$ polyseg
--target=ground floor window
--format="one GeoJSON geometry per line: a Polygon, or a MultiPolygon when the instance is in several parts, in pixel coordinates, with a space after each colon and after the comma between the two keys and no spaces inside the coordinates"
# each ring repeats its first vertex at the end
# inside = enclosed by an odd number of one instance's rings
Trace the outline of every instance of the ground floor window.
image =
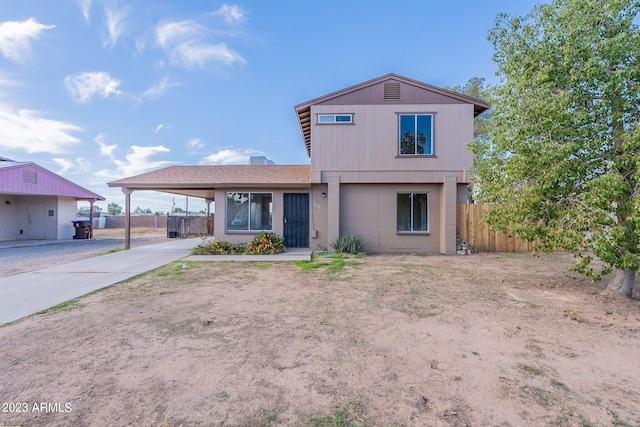
{"type": "Polygon", "coordinates": [[[272,230],[272,216],[273,198],[272,193],[227,193],[226,214],[226,230],[231,231],[251,231],[272,230]]]}
{"type": "Polygon", "coordinates": [[[427,213],[428,203],[428,193],[397,193],[397,232],[424,232],[428,231],[428,217],[427,213]]]}

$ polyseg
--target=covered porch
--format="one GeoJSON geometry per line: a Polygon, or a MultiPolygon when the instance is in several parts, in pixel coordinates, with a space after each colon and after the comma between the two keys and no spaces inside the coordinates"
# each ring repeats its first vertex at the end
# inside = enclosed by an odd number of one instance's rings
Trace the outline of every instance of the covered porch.
{"type": "Polygon", "coordinates": [[[309,194],[310,186],[310,165],[213,165],[209,166],[174,166],[107,183],[111,187],[120,187],[125,195],[125,249],[130,249],[131,223],[131,196],[138,191],[154,191],[203,199],[207,206],[207,219],[215,211],[213,233],[216,238],[234,241],[248,241],[261,230],[271,230],[279,234],[283,234],[286,221],[282,206],[285,193],[309,194]]]}

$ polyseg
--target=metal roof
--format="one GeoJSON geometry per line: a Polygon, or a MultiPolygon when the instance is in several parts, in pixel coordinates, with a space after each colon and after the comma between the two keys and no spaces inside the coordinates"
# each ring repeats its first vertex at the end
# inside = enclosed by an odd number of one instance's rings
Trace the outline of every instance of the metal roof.
{"type": "Polygon", "coordinates": [[[0,193],[7,194],[36,195],[45,195],[74,197],[80,200],[97,200],[104,201],[105,198],[83,187],[32,162],[17,162],[2,158],[0,162],[0,193]]]}

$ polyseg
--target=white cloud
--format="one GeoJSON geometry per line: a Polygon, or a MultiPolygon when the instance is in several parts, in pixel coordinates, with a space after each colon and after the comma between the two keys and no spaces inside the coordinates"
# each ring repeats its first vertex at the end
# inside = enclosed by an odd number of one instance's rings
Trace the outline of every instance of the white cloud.
{"type": "Polygon", "coordinates": [[[97,182],[106,182],[136,175],[144,173],[153,169],[165,167],[174,163],[169,161],[152,161],[149,157],[171,151],[167,148],[161,145],[159,146],[131,146],[129,151],[124,160],[114,159],[115,170],[104,169],[95,172],[94,176],[97,182]]]}
{"type": "Polygon", "coordinates": [[[119,7],[117,1],[113,0],[103,0],[103,4],[105,12],[108,35],[105,41],[103,39],[103,47],[108,47],[113,48],[116,44],[119,38],[125,32],[125,20],[129,11],[129,7],[119,7]]]}
{"type": "Polygon", "coordinates": [[[181,86],[181,83],[175,82],[171,82],[168,78],[164,78],[162,81],[146,90],[142,95],[142,97],[150,98],[154,98],[162,95],[166,93],[170,89],[177,86],[181,86]]]}
{"type": "Polygon", "coordinates": [[[91,162],[87,159],[79,157],[75,159],[76,165],[76,169],[80,172],[89,172],[91,169],[91,162]]]}
{"type": "Polygon", "coordinates": [[[203,148],[205,144],[204,143],[201,139],[197,138],[191,138],[187,143],[187,148],[192,149],[190,150],[195,150],[203,148]]]}
{"type": "Polygon", "coordinates": [[[170,22],[159,24],[156,28],[156,40],[159,46],[164,49],[170,49],[182,43],[194,38],[199,38],[206,33],[206,28],[197,22],[190,20],[184,21],[170,22]]]}
{"type": "Polygon", "coordinates": [[[200,164],[226,165],[239,164],[248,164],[250,156],[263,155],[265,154],[263,152],[251,149],[245,149],[241,150],[237,149],[223,149],[215,153],[204,158],[200,162],[200,164]]]}
{"type": "Polygon", "coordinates": [[[92,0],[75,0],[75,2],[78,7],[83,15],[84,18],[86,22],[90,22],[90,11],[92,3],[92,0]]]}
{"type": "Polygon", "coordinates": [[[72,124],[50,119],[43,117],[41,112],[23,109],[18,111],[6,105],[0,105],[0,148],[12,150],[23,150],[29,153],[61,153],[68,152],[70,147],[81,141],[70,133],[82,131],[82,128],[72,124]]]}
{"type": "Polygon", "coordinates": [[[106,99],[110,94],[119,95],[123,93],[118,90],[120,81],[112,77],[107,73],[103,72],[89,72],[80,74],[73,76],[67,76],[64,81],[67,89],[75,101],[82,103],[88,102],[93,96],[100,96],[106,99]]]}
{"type": "Polygon", "coordinates": [[[210,31],[205,27],[194,21],[179,21],[160,24],[156,28],[156,42],[162,49],[166,51],[172,64],[189,68],[196,66],[204,67],[208,62],[215,62],[227,65],[239,64],[242,65],[246,63],[243,57],[239,54],[228,48],[225,43],[212,43],[207,41],[206,36],[210,31]]]}
{"type": "Polygon", "coordinates": [[[16,80],[1,73],[0,74],[0,87],[13,87],[20,86],[22,83],[18,80],[16,80]]]}
{"type": "Polygon", "coordinates": [[[217,15],[222,16],[228,24],[232,24],[233,25],[241,23],[245,20],[245,13],[243,9],[236,5],[223,4],[214,14],[217,15]]]}
{"type": "Polygon", "coordinates": [[[232,65],[235,63],[242,65],[246,63],[243,57],[237,53],[229,49],[225,43],[211,44],[201,44],[194,41],[190,41],[179,45],[172,49],[169,55],[171,62],[175,65],[180,65],[189,68],[196,66],[204,68],[207,63],[211,61],[218,62],[227,65],[232,65]]]}
{"type": "Polygon", "coordinates": [[[61,175],[66,173],[66,172],[72,168],[73,164],[74,163],[70,160],[62,158],[54,158],[51,160],[60,166],[60,168],[56,173],[61,175]]]}
{"type": "Polygon", "coordinates": [[[31,54],[31,45],[32,41],[39,38],[41,33],[45,30],[55,28],[55,25],[45,25],[38,23],[34,18],[29,18],[28,20],[19,22],[17,21],[7,21],[0,24],[0,51],[6,57],[14,62],[23,63],[28,59],[31,54]]]}
{"type": "Polygon", "coordinates": [[[109,145],[108,145],[103,142],[105,137],[103,134],[98,134],[94,139],[94,140],[100,147],[100,155],[108,157],[114,160],[114,156],[113,151],[117,148],[117,144],[109,145]]]}
{"type": "Polygon", "coordinates": [[[157,133],[158,133],[163,129],[172,127],[171,126],[171,124],[167,124],[161,123],[156,128],[154,132],[157,133]]]}

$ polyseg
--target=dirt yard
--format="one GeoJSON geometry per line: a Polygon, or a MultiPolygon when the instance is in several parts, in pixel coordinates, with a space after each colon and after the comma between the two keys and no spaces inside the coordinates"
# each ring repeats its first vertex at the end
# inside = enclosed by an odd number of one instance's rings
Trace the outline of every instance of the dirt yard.
{"type": "Polygon", "coordinates": [[[600,296],[603,287],[566,271],[572,260],[566,253],[535,259],[525,254],[489,254],[464,257],[381,255],[343,260],[327,258],[307,265],[262,263],[175,263],[135,279],[85,297],[54,312],[33,316],[0,329],[0,426],[514,426],[640,426],[640,301],[600,296]]]}

